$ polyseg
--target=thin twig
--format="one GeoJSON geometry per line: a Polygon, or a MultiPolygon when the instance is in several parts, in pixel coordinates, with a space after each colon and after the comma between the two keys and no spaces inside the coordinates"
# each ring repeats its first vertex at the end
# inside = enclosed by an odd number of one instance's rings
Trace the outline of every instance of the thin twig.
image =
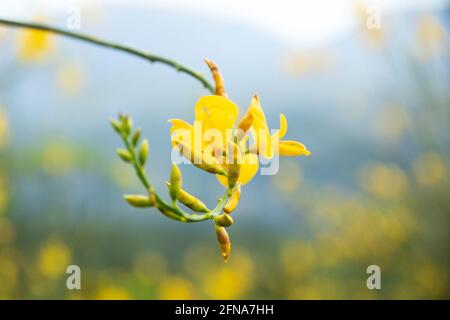
{"type": "Polygon", "coordinates": [[[207,89],[212,93],[214,93],[214,89],[210,82],[204,78],[204,76],[198,72],[187,67],[173,60],[160,56],[139,50],[134,48],[100,39],[87,35],[62,29],[39,23],[23,22],[0,18],[0,24],[1,24],[13,27],[35,29],[61,35],[83,41],[115,50],[124,52],[144,59],[152,63],[156,62],[164,64],[169,66],[180,72],[187,74],[196,79],[207,89]]]}

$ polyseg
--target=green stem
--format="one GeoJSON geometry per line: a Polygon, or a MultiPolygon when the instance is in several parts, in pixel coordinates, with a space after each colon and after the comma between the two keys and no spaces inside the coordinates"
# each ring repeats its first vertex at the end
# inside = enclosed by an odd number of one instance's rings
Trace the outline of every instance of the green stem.
{"type": "Polygon", "coordinates": [[[151,184],[146,176],[143,168],[138,162],[135,152],[134,148],[128,139],[126,135],[122,134],[121,133],[121,137],[125,146],[129,152],[131,156],[131,163],[136,172],[139,179],[148,192],[150,189],[153,193],[158,204],[160,206],[173,212],[177,214],[177,217],[167,216],[178,221],[189,223],[198,222],[213,219],[216,215],[220,214],[231,196],[231,192],[227,191],[219,200],[218,204],[214,209],[207,213],[199,215],[200,214],[190,214],[184,211],[176,205],[171,205],[167,203],[161,198],[159,196],[153,188],[151,184]]]}
{"type": "Polygon", "coordinates": [[[207,89],[214,95],[214,89],[208,80],[206,80],[202,74],[183,65],[173,60],[126,46],[112,42],[107,41],[83,34],[69,31],[39,23],[23,22],[4,19],[0,18],[0,24],[11,26],[11,27],[26,28],[50,32],[56,34],[72,38],[93,44],[100,46],[127,53],[144,59],[153,63],[158,62],[169,66],[180,72],[187,74],[200,82],[207,89]]]}

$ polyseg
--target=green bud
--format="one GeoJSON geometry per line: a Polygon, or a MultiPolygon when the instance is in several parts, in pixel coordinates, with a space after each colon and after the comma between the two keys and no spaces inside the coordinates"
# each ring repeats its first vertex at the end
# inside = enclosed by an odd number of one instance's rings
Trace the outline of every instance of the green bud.
{"type": "Polygon", "coordinates": [[[233,189],[237,182],[240,174],[241,164],[240,166],[241,157],[241,153],[239,148],[237,144],[230,141],[227,146],[227,153],[228,173],[228,185],[229,189],[233,189]]]}
{"type": "Polygon", "coordinates": [[[140,128],[136,130],[132,137],[132,144],[135,148],[136,147],[140,138],[141,133],[141,129],[140,128]]]}
{"type": "Polygon", "coordinates": [[[141,208],[146,207],[151,207],[155,205],[155,198],[151,196],[139,195],[124,195],[124,199],[132,206],[141,208]]]}
{"type": "Polygon", "coordinates": [[[182,177],[181,172],[177,165],[173,164],[172,167],[170,181],[170,185],[169,190],[172,200],[176,200],[181,189],[182,185],[182,177]]]}
{"type": "Polygon", "coordinates": [[[111,119],[110,122],[111,125],[116,132],[120,134],[121,132],[121,126],[119,122],[113,119],[111,119]]]}
{"type": "Polygon", "coordinates": [[[148,155],[149,149],[149,144],[147,139],[144,139],[141,145],[139,152],[139,161],[141,165],[144,165],[146,161],[148,155]]]}
{"type": "Polygon", "coordinates": [[[127,115],[121,115],[120,117],[122,121],[122,125],[123,131],[127,136],[129,135],[133,126],[133,123],[132,118],[127,115]]]}
{"type": "Polygon", "coordinates": [[[121,159],[126,162],[130,162],[132,158],[132,157],[128,150],[122,149],[117,149],[116,152],[121,159]]]}
{"type": "Polygon", "coordinates": [[[224,208],[224,212],[228,214],[229,214],[236,209],[237,206],[240,199],[241,193],[241,185],[239,184],[238,183],[232,191],[231,196],[226,205],[224,208]]]}
{"type": "Polygon", "coordinates": [[[232,218],[229,214],[222,214],[215,217],[214,220],[217,226],[226,227],[227,227],[231,226],[234,222],[232,218]]]}
{"type": "Polygon", "coordinates": [[[180,221],[186,222],[186,219],[182,217],[181,217],[175,212],[169,208],[163,206],[159,206],[157,203],[157,209],[164,215],[169,218],[180,221]]]}
{"type": "MultiPolygon", "coordinates": [[[[205,213],[210,212],[210,211],[206,205],[200,200],[186,191],[180,188],[177,199],[183,204],[192,210],[196,212],[201,212],[205,213]]],[[[171,186],[170,182],[166,182],[169,189],[169,191],[171,186]]]]}

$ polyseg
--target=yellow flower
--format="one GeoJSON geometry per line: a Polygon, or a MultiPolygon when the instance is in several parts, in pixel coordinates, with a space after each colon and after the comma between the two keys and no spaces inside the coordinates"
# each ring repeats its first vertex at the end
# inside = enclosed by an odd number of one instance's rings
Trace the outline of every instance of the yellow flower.
{"type": "MultiPolygon", "coordinates": [[[[195,159],[207,159],[216,158],[224,169],[228,169],[227,149],[230,144],[236,143],[240,156],[234,158],[241,165],[238,182],[245,185],[255,176],[259,168],[258,155],[271,159],[274,155],[289,156],[311,155],[310,151],[301,143],[296,141],[279,141],[287,133],[287,119],[282,113],[280,117],[280,129],[272,136],[264,113],[257,96],[253,98],[247,112],[236,125],[239,109],[237,105],[224,96],[212,95],[200,97],[195,107],[195,121],[192,125],[180,119],[172,119],[168,121],[173,125],[170,130],[173,147],[188,146],[193,153],[195,159]],[[250,146],[250,137],[256,142],[250,146]]],[[[225,175],[217,175],[220,182],[226,186],[228,182],[225,175]]]]}
{"type": "Polygon", "coordinates": [[[280,114],[280,129],[275,134],[271,135],[264,112],[260,104],[259,98],[255,95],[244,118],[250,117],[253,119],[252,128],[252,133],[256,141],[254,147],[250,149],[256,148],[259,154],[270,159],[276,154],[283,156],[298,156],[302,155],[309,156],[311,153],[303,144],[297,141],[288,141],[280,140],[286,135],[288,126],[287,120],[284,114],[280,114]],[[278,152],[276,153],[276,147],[278,143],[278,152]]]}

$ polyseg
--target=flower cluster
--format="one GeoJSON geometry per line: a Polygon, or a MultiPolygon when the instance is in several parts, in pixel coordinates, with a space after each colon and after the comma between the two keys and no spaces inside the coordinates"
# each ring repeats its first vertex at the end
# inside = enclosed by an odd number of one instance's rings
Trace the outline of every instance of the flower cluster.
{"type": "Polygon", "coordinates": [[[222,255],[227,261],[231,248],[230,239],[226,229],[234,223],[230,214],[236,209],[241,195],[241,186],[247,184],[258,172],[261,159],[269,160],[279,156],[310,156],[310,151],[299,141],[281,140],[287,133],[287,120],[284,114],[280,114],[280,130],[270,130],[258,96],[254,96],[246,112],[238,122],[239,107],[227,97],[222,77],[216,64],[209,60],[205,60],[215,81],[215,94],[201,97],[195,107],[195,120],[193,125],[179,119],[171,119],[171,140],[173,149],[172,158],[173,165],[170,179],[167,183],[171,202],[166,202],[158,195],[146,176],[144,167],[148,154],[148,142],[144,139],[139,147],[139,142],[141,133],[140,129],[134,130],[131,118],[121,114],[118,120],[111,121],[113,127],[121,137],[126,148],[117,150],[119,157],[133,166],[139,179],[147,190],[147,195],[126,195],[125,200],[131,205],[137,207],[155,207],[163,214],[169,218],[183,222],[196,222],[210,220],[215,221],[215,229],[222,255]],[[214,174],[222,185],[226,188],[224,195],[220,198],[216,207],[211,210],[199,199],[182,188],[182,174],[177,164],[184,162],[191,163],[203,171],[214,174]],[[190,209],[190,214],[179,207],[179,203],[190,209]]]}

